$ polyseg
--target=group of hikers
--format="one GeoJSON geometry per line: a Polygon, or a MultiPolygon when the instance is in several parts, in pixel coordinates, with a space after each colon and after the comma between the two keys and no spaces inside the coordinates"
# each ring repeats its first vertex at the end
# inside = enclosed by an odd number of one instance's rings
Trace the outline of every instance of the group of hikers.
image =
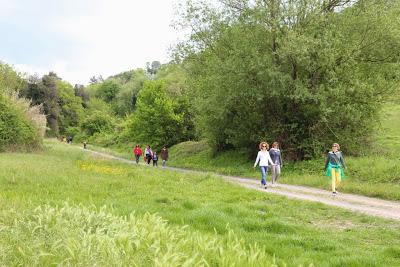
{"type": "MultiPolygon", "coordinates": [[[[144,161],[148,164],[146,165],[150,165],[151,161],[153,162],[153,166],[158,166],[158,163],[159,157],[157,153],[151,149],[150,145],[147,145],[145,149],[144,154],[139,144],[138,144],[133,148],[133,153],[135,157],[136,163],[138,164],[141,156],[144,156],[144,161]]],[[[169,156],[168,149],[164,146],[161,150],[159,154],[162,160],[162,166],[165,167],[169,156]]]]}
{"type": "MultiPolygon", "coordinates": [[[[253,167],[259,166],[261,170],[261,186],[267,190],[267,175],[269,166],[270,166],[271,176],[271,187],[275,186],[281,173],[281,169],[283,165],[281,151],[278,142],[273,142],[270,150],[268,142],[261,142],[259,145],[259,151],[253,167]]],[[[326,175],[331,179],[331,187],[333,196],[337,194],[337,187],[344,178],[344,172],[343,168],[347,168],[338,143],[332,143],[332,150],[327,153],[324,170],[326,175]]],[[[138,143],[133,149],[133,153],[137,164],[139,163],[141,156],[144,156],[144,161],[148,166],[152,161],[154,166],[158,166],[159,155],[151,149],[150,145],[147,145],[143,153],[143,151],[138,143]]],[[[164,145],[159,154],[162,160],[162,166],[165,167],[169,156],[168,150],[164,145]]],[[[68,143],[72,143],[72,137],[65,138],[64,136],[61,140],[68,143]]],[[[87,142],[83,142],[84,149],[87,149],[87,142]]]]}
{"type": "MultiPolygon", "coordinates": [[[[278,142],[273,142],[271,150],[268,150],[269,146],[267,142],[260,142],[259,147],[260,151],[258,152],[256,160],[254,164],[254,168],[259,164],[261,171],[261,186],[267,190],[267,176],[268,166],[272,167],[271,168],[271,187],[275,186],[280,175],[283,163],[281,153],[278,142]]],[[[325,163],[325,168],[324,168],[326,176],[330,177],[331,181],[331,185],[332,193],[335,196],[337,193],[337,187],[344,178],[344,172],[343,168],[347,168],[342,154],[338,143],[333,143],[332,150],[328,152],[325,163]]]]}

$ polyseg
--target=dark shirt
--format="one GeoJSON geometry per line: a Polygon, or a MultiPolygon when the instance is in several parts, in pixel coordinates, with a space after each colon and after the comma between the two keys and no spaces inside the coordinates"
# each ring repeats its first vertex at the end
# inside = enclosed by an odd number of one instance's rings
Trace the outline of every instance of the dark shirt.
{"type": "Polygon", "coordinates": [[[161,153],[161,158],[164,160],[168,160],[168,151],[169,150],[165,149],[166,150],[162,149],[160,155],[161,153]]]}
{"type": "Polygon", "coordinates": [[[273,149],[273,148],[269,150],[269,153],[273,163],[275,164],[282,165],[281,153],[279,149],[273,149]]]}
{"type": "Polygon", "coordinates": [[[333,165],[337,165],[341,166],[346,167],[344,159],[342,154],[341,151],[337,151],[337,152],[330,151],[327,155],[327,156],[325,164],[325,169],[327,169],[329,163],[331,163],[333,165]]]}

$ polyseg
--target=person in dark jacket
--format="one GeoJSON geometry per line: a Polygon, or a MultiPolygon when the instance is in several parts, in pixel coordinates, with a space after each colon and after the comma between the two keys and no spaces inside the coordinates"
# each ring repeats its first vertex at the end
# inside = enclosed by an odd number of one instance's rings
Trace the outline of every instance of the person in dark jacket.
{"type": "Polygon", "coordinates": [[[326,176],[330,177],[332,182],[332,194],[335,195],[337,194],[336,188],[344,178],[344,172],[343,168],[347,168],[342,154],[340,150],[340,147],[338,143],[334,143],[332,146],[332,150],[328,152],[327,157],[325,163],[325,168],[326,176]]]}
{"type": "Polygon", "coordinates": [[[277,142],[273,142],[272,147],[269,151],[269,152],[272,162],[276,165],[272,165],[271,168],[271,174],[272,186],[274,186],[276,184],[281,172],[282,165],[282,161],[281,152],[279,148],[279,143],[277,142]]]}
{"type": "Polygon", "coordinates": [[[166,163],[168,160],[169,155],[168,152],[167,148],[164,146],[160,153],[162,161],[162,166],[165,167],[166,165],[166,163]]]}
{"type": "Polygon", "coordinates": [[[157,161],[158,163],[158,156],[156,152],[154,152],[153,155],[152,159],[153,161],[153,166],[158,166],[157,161]]]}

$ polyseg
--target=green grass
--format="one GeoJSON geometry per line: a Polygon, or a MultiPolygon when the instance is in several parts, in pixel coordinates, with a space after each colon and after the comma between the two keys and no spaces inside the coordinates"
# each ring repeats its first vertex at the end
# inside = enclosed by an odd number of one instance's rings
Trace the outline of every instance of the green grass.
{"type": "Polygon", "coordinates": [[[300,266],[393,266],[400,266],[400,223],[362,215],[316,203],[292,200],[247,189],[228,183],[211,175],[198,175],[174,172],[159,168],[131,165],[93,158],[74,147],[47,140],[45,152],[33,154],[0,154],[0,203],[2,210],[0,217],[0,265],[106,265],[123,265],[127,252],[138,265],[157,265],[157,260],[170,266],[176,266],[190,258],[201,259],[213,266],[231,266],[235,261],[237,266],[271,266],[275,256],[277,265],[300,266]],[[147,221],[149,232],[155,232],[161,217],[169,222],[161,227],[160,238],[151,238],[145,235],[140,239],[131,234],[130,227],[147,221]],[[139,248],[131,247],[138,239],[144,242],[139,248]],[[208,241],[215,245],[208,249],[204,246],[208,241]],[[128,234],[118,243],[122,233],[128,234]],[[243,255],[243,261],[237,260],[238,255],[243,255]],[[157,244],[162,250],[157,252],[157,246],[148,244],[157,244]],[[158,214],[151,220],[145,218],[158,214]],[[189,238],[194,235],[199,241],[189,238]]]}
{"type": "MultiPolygon", "coordinates": [[[[381,124],[382,125],[374,137],[376,141],[373,147],[364,156],[354,157],[346,157],[348,168],[346,172],[346,179],[339,188],[340,191],[393,200],[400,200],[400,155],[398,152],[400,149],[400,105],[390,104],[383,109],[381,124]]],[[[260,178],[260,173],[252,171],[253,159],[248,159],[247,155],[238,151],[229,151],[214,155],[206,142],[185,142],[172,147],[170,151],[171,159],[169,164],[174,166],[200,170],[212,171],[224,174],[234,175],[255,178],[260,178]]],[[[282,170],[281,182],[290,184],[303,185],[327,189],[329,189],[330,182],[324,175],[324,158],[322,157],[317,159],[300,162],[286,162],[282,170]]]]}
{"type": "MultiPolygon", "coordinates": [[[[349,168],[346,172],[346,180],[339,186],[339,191],[392,200],[400,200],[400,155],[397,151],[400,151],[400,105],[393,102],[386,105],[383,109],[381,116],[381,126],[374,136],[375,142],[373,146],[366,150],[365,156],[353,157],[345,157],[349,168]]],[[[190,141],[173,146],[170,150],[170,159],[168,164],[172,166],[238,176],[260,179],[258,168],[255,172],[252,167],[254,162],[253,158],[249,159],[248,155],[240,151],[228,151],[214,155],[205,141],[196,142],[190,141]]],[[[283,183],[310,186],[329,190],[330,182],[324,173],[324,157],[301,162],[285,162],[280,180],[283,183]]],[[[103,148],[90,145],[90,149],[104,152],[128,159],[132,157],[131,147],[103,148]]]]}

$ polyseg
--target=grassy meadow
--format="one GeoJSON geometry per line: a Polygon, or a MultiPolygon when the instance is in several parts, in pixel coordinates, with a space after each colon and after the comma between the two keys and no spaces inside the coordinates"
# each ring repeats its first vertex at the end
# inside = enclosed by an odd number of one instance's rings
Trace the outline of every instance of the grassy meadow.
{"type": "Polygon", "coordinates": [[[0,266],[92,265],[107,266],[327,266],[400,266],[400,222],[379,219],[316,203],[293,200],[242,188],[207,174],[201,175],[174,172],[160,168],[131,165],[92,157],[74,147],[47,140],[43,152],[32,154],[6,153],[0,154],[0,204],[2,208],[0,215],[0,266]]]}
{"type": "MultiPolygon", "coordinates": [[[[398,152],[400,148],[400,104],[388,103],[381,113],[381,124],[374,136],[375,141],[370,149],[366,148],[364,155],[355,157],[345,156],[348,167],[346,174],[346,180],[339,186],[339,191],[358,194],[392,200],[400,200],[400,156],[398,152]]],[[[251,178],[260,179],[260,172],[252,168],[255,157],[250,159],[246,153],[238,151],[228,151],[215,155],[205,141],[196,142],[190,141],[173,146],[170,150],[170,159],[168,164],[172,166],[251,178]]],[[[290,184],[310,186],[329,190],[330,182],[323,172],[325,157],[320,158],[301,162],[284,162],[280,182],[290,184]]],[[[103,148],[90,145],[90,149],[107,153],[128,159],[132,159],[132,148],[128,146],[124,147],[103,148]]]]}

